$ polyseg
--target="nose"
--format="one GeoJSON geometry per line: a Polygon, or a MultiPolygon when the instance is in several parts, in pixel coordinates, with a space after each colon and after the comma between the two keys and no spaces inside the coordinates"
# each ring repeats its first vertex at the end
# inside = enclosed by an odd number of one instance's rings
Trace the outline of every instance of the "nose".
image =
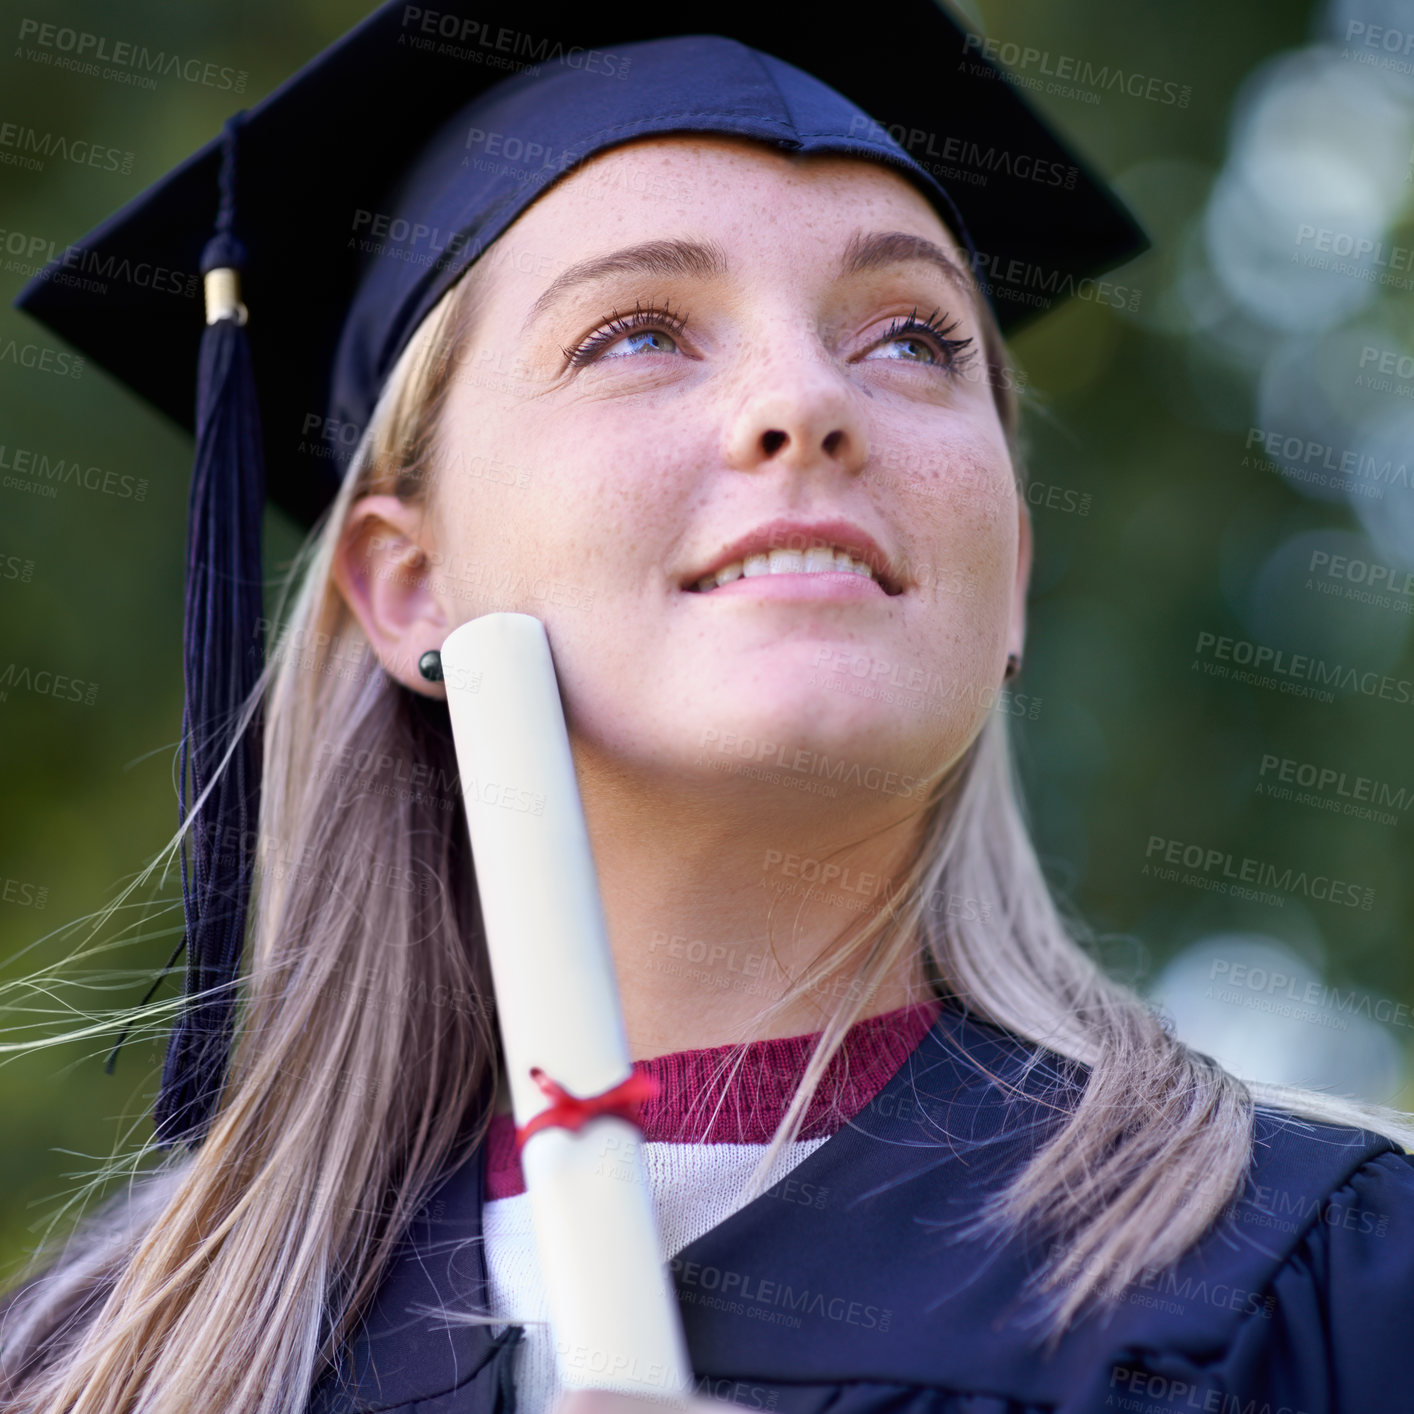
{"type": "Polygon", "coordinates": [[[858,402],[859,393],[823,349],[796,346],[789,350],[777,347],[768,358],[741,369],[747,392],[726,431],[725,460],[730,467],[748,472],[774,466],[804,471],[832,466],[855,474],[866,464],[870,449],[858,402]]]}

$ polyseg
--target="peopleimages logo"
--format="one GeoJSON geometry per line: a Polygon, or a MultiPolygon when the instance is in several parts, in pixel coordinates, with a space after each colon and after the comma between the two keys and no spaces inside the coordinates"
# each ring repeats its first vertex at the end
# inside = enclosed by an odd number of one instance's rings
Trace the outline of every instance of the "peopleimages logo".
{"type": "Polygon", "coordinates": [[[1388,813],[1405,811],[1414,800],[1414,795],[1408,787],[1349,773],[1338,768],[1269,754],[1262,755],[1256,793],[1276,799],[1290,800],[1384,823],[1398,823],[1397,814],[1388,813]]]}
{"type": "Polygon", "coordinates": [[[710,1293],[736,1307],[731,1314],[747,1314],[799,1329],[802,1315],[885,1332],[889,1331],[893,1310],[857,1300],[758,1276],[674,1257],[667,1264],[678,1284],[680,1296],[690,1301],[699,1300],[702,1293],[710,1293]]]}
{"type": "MultiPolygon", "coordinates": [[[[1096,103],[1105,91],[1185,109],[1191,100],[1192,86],[1141,74],[1106,64],[1098,67],[1087,60],[985,37],[974,33],[966,33],[962,53],[973,53],[992,61],[998,61],[1009,70],[1008,78],[1024,87],[1054,92],[1096,103]],[[1036,76],[1026,72],[1033,67],[1051,82],[1043,85],[1036,76]],[[1080,88],[1072,89],[1058,81],[1072,80],[1080,88]]],[[[992,71],[983,65],[972,65],[972,71],[979,77],[991,76],[992,71]]]]}
{"type": "Polygon", "coordinates": [[[0,875],[0,902],[17,904],[22,907],[44,908],[48,902],[49,886],[37,886],[31,883],[0,875]]]}
{"type": "Polygon", "coordinates": [[[67,352],[32,343],[20,344],[14,339],[0,343],[0,366],[7,364],[20,368],[77,378],[82,375],[84,364],[83,358],[67,352]]]}
{"type": "Polygon", "coordinates": [[[1337,487],[1347,494],[1382,499],[1386,487],[1410,488],[1409,464],[1323,443],[1275,430],[1252,427],[1247,432],[1242,466],[1276,472],[1287,479],[1337,487]]]}
{"type": "Polygon", "coordinates": [[[1374,888],[1288,867],[1282,868],[1271,862],[1249,857],[1239,859],[1226,850],[1151,834],[1145,850],[1146,863],[1141,873],[1170,882],[1177,881],[1175,866],[1197,872],[1225,885],[1218,892],[1227,892],[1226,884],[1249,885],[1256,889],[1273,889],[1286,894],[1369,911],[1373,908],[1375,892],[1374,888]]]}
{"type": "Polygon", "coordinates": [[[138,478],[90,465],[86,466],[77,458],[50,457],[43,451],[0,445],[0,484],[8,488],[27,490],[52,498],[56,497],[59,486],[66,485],[140,502],[146,500],[149,484],[148,478],[138,478]]]}
{"type": "Polygon", "coordinates": [[[36,274],[48,264],[57,262],[64,267],[64,272],[50,275],[51,283],[106,294],[110,283],[129,284],[155,292],[194,298],[201,292],[202,278],[196,271],[179,271],[147,261],[135,261],[111,254],[104,256],[82,246],[70,246],[60,250],[54,242],[45,237],[18,230],[0,227],[0,253],[7,257],[0,265],[1,269],[28,277],[36,274]]]}
{"type": "Polygon", "coordinates": [[[34,671],[27,665],[21,665],[10,662],[0,674],[0,703],[7,702],[12,688],[63,701],[75,702],[90,706],[94,704],[99,685],[46,670],[34,671]]]}
{"type": "Polygon", "coordinates": [[[1307,979],[1258,965],[1217,958],[1212,961],[1209,976],[1210,985],[1204,998],[1250,1006],[1279,1015],[1289,1015],[1342,1031],[1349,1029],[1349,1016],[1362,1016],[1383,1024],[1408,1027],[1412,1024],[1409,1005],[1355,990],[1345,991],[1317,980],[1307,979]],[[1303,1013],[1302,1008],[1315,1009],[1303,1013]]]}
{"type": "Polygon", "coordinates": [[[978,250],[970,258],[972,269],[979,285],[988,296],[1025,304],[1038,308],[1048,308],[1057,301],[1073,297],[1111,308],[1133,312],[1139,308],[1143,292],[1136,288],[1086,276],[1077,278],[1074,272],[978,250]]]}
{"type": "Polygon", "coordinates": [[[1026,153],[1014,153],[1006,148],[952,136],[943,137],[928,131],[899,124],[884,125],[866,115],[858,114],[851,119],[851,136],[865,135],[877,141],[887,137],[936,175],[965,175],[967,179],[985,184],[986,175],[999,173],[1023,181],[1068,189],[1073,189],[1079,174],[1078,167],[1057,161],[1041,159],[1026,153]],[[942,166],[924,162],[924,158],[934,158],[942,166]]]}
{"type": "Polygon", "coordinates": [[[1402,567],[1372,562],[1358,558],[1336,555],[1326,551],[1317,550],[1312,552],[1308,566],[1309,574],[1319,572],[1323,575],[1386,590],[1404,596],[1414,596],[1414,571],[1406,571],[1402,567]]]}
{"type": "MultiPolygon", "coordinates": [[[[806,748],[791,749],[787,744],[709,728],[704,731],[700,747],[704,753],[710,748],[723,755],[808,778],[821,778],[838,786],[860,787],[906,798],[925,799],[931,786],[928,778],[899,773],[876,765],[866,765],[806,748]]],[[[699,756],[697,764],[713,764],[704,756],[699,756]]]]}
{"type": "Polygon", "coordinates": [[[1400,351],[1367,345],[1362,348],[1358,367],[1363,370],[1373,363],[1377,365],[1377,373],[1388,376],[1396,376],[1402,380],[1414,380],[1414,356],[1400,351]]]}
{"type": "Polygon", "coordinates": [[[404,5],[399,45],[510,69],[525,69],[562,60],[568,67],[615,78],[627,78],[632,58],[532,35],[503,25],[495,26],[454,12],[404,5]]]}
{"type": "Polygon", "coordinates": [[[156,88],[154,74],[237,94],[244,93],[248,76],[247,71],[161,50],[153,51],[144,45],[118,40],[27,17],[20,22],[18,38],[38,45],[38,50],[17,50],[17,56],[86,75],[119,80],[144,89],[156,88]]]}
{"type": "Polygon", "coordinates": [[[1405,74],[1414,73],[1414,61],[1410,57],[1414,52],[1414,30],[1403,30],[1388,26],[1372,25],[1360,20],[1350,20],[1345,33],[1346,47],[1342,52],[1343,58],[1405,74]]]}
{"type": "Polygon", "coordinates": [[[44,160],[53,157],[80,165],[130,176],[133,169],[134,153],[102,145],[87,139],[69,137],[51,132],[42,132],[27,126],[8,121],[0,123],[0,162],[34,171],[44,170],[44,160]]]}
{"type": "Polygon", "coordinates": [[[1406,289],[1414,287],[1414,277],[1399,273],[1414,270],[1414,247],[1387,244],[1368,235],[1317,227],[1304,223],[1299,225],[1291,261],[1305,268],[1321,270],[1395,288],[1406,289]],[[1313,249],[1305,249],[1306,241],[1312,241],[1313,249]]]}
{"type": "Polygon", "coordinates": [[[1414,704],[1414,683],[1373,671],[1328,664],[1323,659],[1200,630],[1196,640],[1194,666],[1212,675],[1274,688],[1300,696],[1311,696],[1323,701],[1333,701],[1332,687],[1406,705],[1414,704]],[[1226,667],[1227,661],[1251,671],[1232,671],[1226,667]]]}

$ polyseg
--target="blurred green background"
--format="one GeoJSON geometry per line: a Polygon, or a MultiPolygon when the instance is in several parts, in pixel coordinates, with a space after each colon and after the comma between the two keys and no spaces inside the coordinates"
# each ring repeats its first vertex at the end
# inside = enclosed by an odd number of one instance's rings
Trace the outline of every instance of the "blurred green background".
{"type": "MultiPolygon", "coordinates": [[[[1027,661],[1016,690],[1040,707],[1014,720],[1042,855],[1058,888],[1098,932],[1106,963],[1168,1006],[1186,1036],[1250,1074],[1300,1079],[1414,1108],[1406,1083],[1414,989],[1411,949],[1411,705],[1347,690],[1327,704],[1208,674],[1196,663],[1199,634],[1224,635],[1404,679],[1414,678],[1408,594],[1380,603],[1339,597],[1349,578],[1310,583],[1311,552],[1414,570],[1414,491],[1391,484],[1363,500],[1292,478],[1248,446],[1256,427],[1336,448],[1410,448],[1411,290],[1377,278],[1412,248],[1410,80],[1357,25],[1398,26],[1397,10],[1291,0],[1139,7],[1116,0],[977,0],[960,9],[977,33],[1038,52],[1020,70],[1043,84],[1033,100],[1128,197],[1153,235],[1155,249],[1110,279],[1140,293],[1134,309],[1076,298],[1017,339],[1032,399],[1030,459],[1038,550],[1027,661]],[[1370,907],[1330,904],[1290,889],[1274,904],[1144,872],[1156,837],[1372,889],[1370,907]],[[1331,809],[1258,793],[1277,773],[1264,758],[1333,770],[1405,791],[1378,822],[1331,809]],[[1305,265],[1322,240],[1317,233],[1374,232],[1384,245],[1351,273],[1305,265]],[[1282,1016],[1270,971],[1320,985],[1315,1012],[1282,1016]],[[1089,65],[1089,85],[1043,91],[1064,57],[1089,65]],[[1114,72],[1187,91],[1185,103],[1153,100],[1114,72]],[[1268,968],[1226,997],[1214,993],[1244,962],[1268,968]],[[1356,380],[1390,367],[1389,387],[1356,380]]],[[[254,0],[189,7],[90,3],[35,4],[32,16],[247,71],[244,93],[167,78],[149,92],[27,60],[13,6],[9,52],[0,58],[0,120],[80,136],[135,154],[129,175],[51,160],[41,173],[1,164],[0,472],[27,448],[148,483],[144,499],[65,483],[51,499],[12,480],[0,487],[1,663],[96,684],[91,703],[0,684],[5,795],[0,856],[0,982],[55,965],[82,937],[70,926],[103,906],[167,840],[176,823],[173,752],[180,725],[183,547],[190,441],[91,366],[75,377],[26,365],[6,348],[55,342],[7,305],[37,264],[32,239],[60,250],[173,166],[368,11],[354,0],[254,0]]],[[[11,1270],[59,1203],[143,1116],[162,1060],[156,1045],[129,1045],[108,1078],[103,1038],[6,1059],[0,1077],[0,1275],[11,1270]]],[[[171,949],[180,917],[178,880],[166,881],[166,914],[126,910],[102,936],[138,925],[139,940],[94,965],[127,970],[119,991],[58,992],[44,1003],[56,1027],[64,1007],[135,1001],[171,949]]],[[[297,545],[291,524],[271,512],[266,537],[271,583],[297,545]]],[[[9,1041],[34,1019],[32,995],[4,1014],[9,1041]]]]}

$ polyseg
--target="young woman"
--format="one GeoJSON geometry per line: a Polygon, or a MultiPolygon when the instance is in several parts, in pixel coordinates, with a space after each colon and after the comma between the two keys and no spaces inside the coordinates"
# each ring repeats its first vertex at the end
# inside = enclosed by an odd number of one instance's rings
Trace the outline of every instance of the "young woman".
{"type": "MultiPolygon", "coordinates": [[[[1414,1325],[1414,1184],[1403,1117],[1315,1095],[1250,1087],[1176,1040],[1141,999],[1104,976],[1046,891],[1010,767],[1004,691],[1024,652],[1030,538],[1005,345],[973,270],[976,242],[944,195],[870,119],[816,80],[729,40],[696,38],[623,46],[633,97],[569,63],[507,81],[453,128],[549,144],[545,124],[583,137],[572,161],[478,228],[489,235],[442,289],[378,256],[351,298],[332,366],[334,434],[361,377],[372,413],[310,553],[261,686],[263,763],[246,1000],[228,1076],[210,1117],[13,1294],[0,1331],[6,1408],[29,1411],[372,1409],[541,1413],[562,1399],[533,1242],[496,1048],[495,1016],[435,652],[454,626],[497,609],[536,614],[552,642],[635,1061],[662,1086],[643,1114],[644,1152],[700,1393],[762,1410],[1369,1409],[1398,1403],[1397,1339],[1414,1325]]],[[[437,139],[396,201],[430,228],[457,176],[437,139]]]]}

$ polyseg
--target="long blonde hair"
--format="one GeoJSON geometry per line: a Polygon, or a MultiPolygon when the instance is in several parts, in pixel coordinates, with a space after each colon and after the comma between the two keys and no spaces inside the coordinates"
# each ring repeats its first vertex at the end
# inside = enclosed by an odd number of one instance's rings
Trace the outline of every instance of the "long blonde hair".
{"type": "MultiPolygon", "coordinates": [[[[39,1252],[0,1329],[0,1393],[6,1408],[31,1414],[185,1414],[189,1409],[299,1414],[314,1382],[345,1346],[434,1179],[474,1154],[490,1123],[498,1077],[496,1030],[470,856],[445,710],[400,686],[382,669],[330,576],[335,547],[353,501],[378,490],[418,502],[436,474],[440,409],[474,322],[481,262],[428,315],[390,377],[335,502],[292,572],[280,632],[245,720],[264,705],[264,767],[257,870],[238,1038],[220,1108],[201,1147],[168,1151],[59,1245],[39,1252]]],[[[1064,918],[1043,877],[1025,822],[1004,712],[991,711],[973,744],[922,807],[922,846],[882,907],[856,921],[761,1015],[768,1018],[808,991],[839,995],[796,1095],[755,1175],[758,1186],[792,1137],[845,1034],[910,951],[920,953],[931,982],[984,1020],[1075,1063],[1084,1085],[1053,1135],[977,1219],[998,1233],[1036,1221],[1060,1238],[1041,1282],[1052,1339],[1087,1306],[1109,1301],[1143,1270],[1171,1263],[1200,1237],[1239,1189],[1249,1161],[1254,1101],[1414,1142],[1414,1128],[1397,1112],[1300,1091],[1245,1084],[1175,1039],[1141,997],[1103,974],[1078,923],[1064,918]],[[973,901],[962,911],[936,907],[948,897],[973,901]]],[[[986,322],[987,366],[1021,479],[1014,384],[996,325],[986,322]]],[[[121,1020],[152,1028],[171,1018],[168,1003],[121,1020]]],[[[183,847],[180,833],[149,871],[183,847]]]]}

